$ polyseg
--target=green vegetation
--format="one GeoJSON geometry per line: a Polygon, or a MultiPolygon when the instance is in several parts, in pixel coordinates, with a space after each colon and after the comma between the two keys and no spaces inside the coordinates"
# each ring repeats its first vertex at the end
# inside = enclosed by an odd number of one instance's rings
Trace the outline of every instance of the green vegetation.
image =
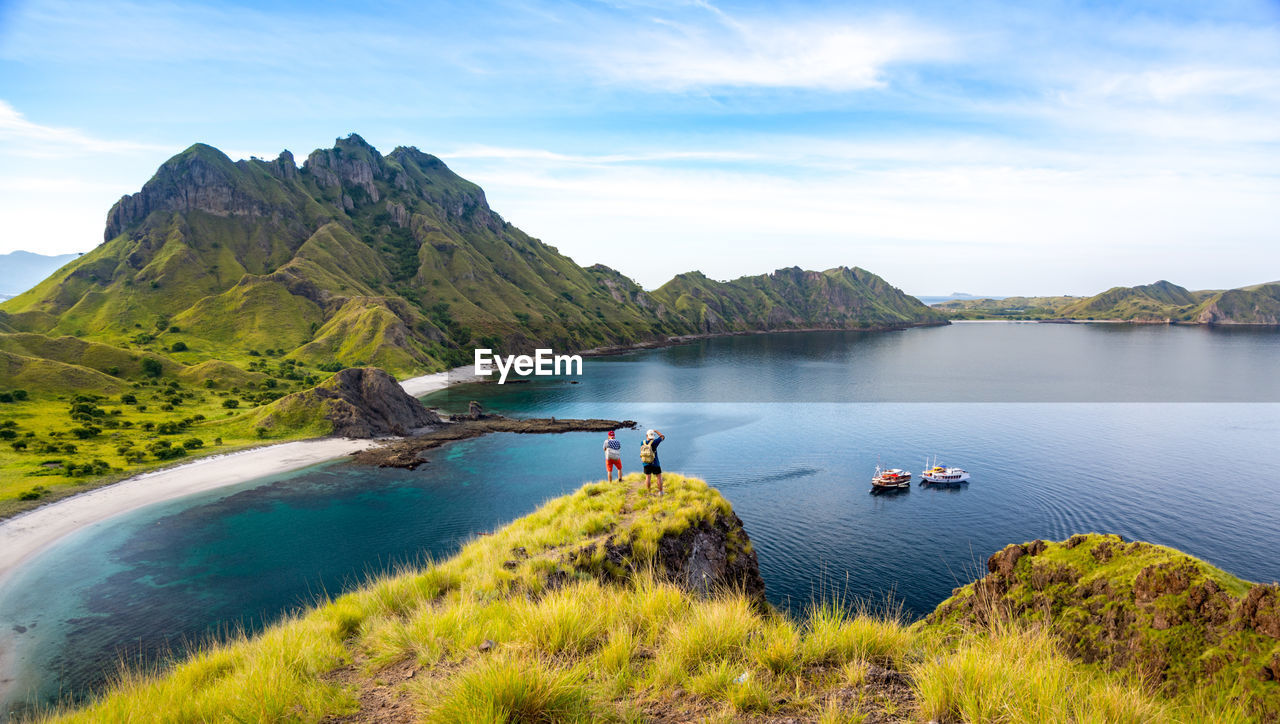
{"type": "MultiPolygon", "coordinates": [[[[167,670],[124,674],[112,690],[82,710],[53,714],[51,721],[317,721],[351,715],[387,720],[503,722],[794,719],[825,722],[899,721],[1080,722],[1248,721],[1248,717],[1219,700],[1158,695],[1135,678],[1068,658],[1059,639],[1039,622],[1016,618],[908,625],[895,615],[833,599],[794,619],[731,587],[701,598],[669,580],[652,551],[685,530],[732,515],[727,501],[702,482],[671,475],[665,499],[643,493],[641,476],[632,474],[622,484],[592,483],[493,533],[475,539],[447,561],[380,579],[279,622],[259,635],[216,643],[167,670]]],[[[747,554],[750,545],[739,528],[728,553],[747,554]]]]}
{"type": "Polygon", "coordinates": [[[864,269],[842,267],[821,272],[807,271],[795,267],[760,276],[746,277],[728,282],[715,282],[699,272],[681,274],[652,293],[653,299],[667,306],[693,325],[696,332],[715,333],[771,329],[864,329],[888,326],[943,322],[944,317],[864,269]]]}
{"type": "Polygon", "coordinates": [[[657,341],[688,334],[816,327],[867,328],[941,322],[943,318],[867,271],[841,268],[819,273],[789,269],[721,284],[696,273],[680,277],[651,294],[607,266],[583,267],[503,220],[489,208],[482,189],[451,172],[439,159],[412,148],[397,148],[385,157],[354,134],[310,155],[300,169],[287,151],[274,161],[232,161],[217,149],[198,143],[164,163],[138,193],[122,198],[110,211],[103,245],[67,264],[35,287],[0,305],[0,419],[17,422],[42,443],[0,447],[0,516],[15,511],[18,496],[40,476],[49,491],[34,500],[45,501],[69,491],[46,479],[101,459],[112,476],[181,457],[183,451],[158,439],[167,423],[207,438],[221,436],[229,448],[259,440],[322,434],[327,428],[316,410],[301,410],[303,397],[269,410],[265,406],[346,367],[378,366],[400,377],[469,364],[478,345],[509,354],[543,346],[565,351],[657,341]],[[66,409],[76,395],[94,397],[102,406],[127,394],[140,399],[82,438],[67,425],[66,409]],[[46,464],[44,450],[68,435],[85,442],[73,458],[46,464]],[[179,395],[161,391],[177,382],[179,395]]]}
{"type": "Polygon", "coordinates": [[[1060,296],[1058,297],[1010,297],[1002,299],[993,299],[985,298],[952,300],[935,304],[932,308],[941,312],[951,319],[1000,319],[1023,320],[1050,319],[1060,317],[1063,309],[1080,300],[1080,297],[1060,296]]]}
{"type": "MultiPolygon", "coordinates": [[[[506,222],[488,207],[482,189],[452,173],[439,159],[412,148],[398,148],[384,157],[354,134],[310,155],[300,170],[286,151],[275,161],[232,161],[219,151],[198,143],[165,163],[139,193],[123,198],[110,212],[105,242],[29,291],[0,305],[0,319],[9,329],[50,338],[69,335],[95,348],[90,352],[44,354],[25,344],[26,354],[102,370],[104,358],[146,351],[189,365],[212,359],[241,365],[250,351],[271,348],[308,364],[375,365],[401,376],[465,363],[477,344],[518,352],[540,345],[569,350],[636,343],[696,333],[815,327],[864,328],[940,322],[942,317],[860,268],[807,273],[795,268],[719,284],[697,273],[682,275],[650,295],[621,274],[600,265],[586,269],[506,222]]],[[[130,361],[109,364],[127,371],[130,361]]]]}
{"type": "Polygon", "coordinates": [[[1061,319],[1204,324],[1251,324],[1280,325],[1280,281],[1224,291],[1192,291],[1163,280],[1149,285],[1113,288],[1092,297],[1012,297],[1004,299],[974,299],[954,300],[938,304],[933,307],[951,319],[1061,319]]]}
{"type": "MultiPolygon", "coordinates": [[[[263,424],[257,411],[290,394],[311,388],[328,375],[296,361],[254,362],[246,369],[215,360],[188,367],[163,356],[111,352],[112,348],[69,338],[52,339],[30,334],[0,335],[0,346],[44,344],[43,352],[72,360],[75,364],[2,352],[0,358],[19,359],[21,373],[13,377],[26,387],[0,391],[0,516],[9,515],[107,482],[196,455],[222,452],[261,443],[263,424]],[[87,368],[82,363],[105,365],[109,361],[112,375],[87,368]]],[[[267,423],[272,438],[285,439],[323,435],[331,431],[315,416],[291,428],[284,419],[267,423]]]]}
{"type": "Polygon", "coordinates": [[[1011,622],[1034,625],[1049,633],[1065,651],[1085,661],[1097,662],[1097,670],[1116,671],[1146,687],[1208,711],[1236,711],[1257,721],[1274,721],[1280,714],[1280,587],[1250,584],[1174,549],[1140,542],[1126,542],[1114,535],[1079,535],[1061,543],[1036,542],[1010,546],[990,558],[988,577],[960,589],[929,617],[928,628],[945,634],[964,634],[976,624],[1001,626],[1011,622]]]}

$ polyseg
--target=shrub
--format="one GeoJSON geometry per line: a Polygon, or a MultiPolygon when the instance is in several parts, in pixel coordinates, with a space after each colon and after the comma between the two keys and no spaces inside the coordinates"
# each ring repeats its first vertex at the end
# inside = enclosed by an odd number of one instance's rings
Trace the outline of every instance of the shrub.
{"type": "Polygon", "coordinates": [[[181,447],[175,447],[168,441],[160,440],[152,443],[147,448],[150,453],[160,460],[168,460],[182,457],[187,454],[186,450],[181,447]]]}
{"type": "Polygon", "coordinates": [[[19,494],[18,499],[24,501],[36,500],[42,497],[48,490],[43,486],[36,486],[19,494]]]}
{"type": "Polygon", "coordinates": [[[11,393],[15,401],[24,401],[28,399],[28,392],[24,389],[14,389],[11,393]]]}
{"type": "Polygon", "coordinates": [[[17,433],[13,429],[5,428],[0,430],[0,440],[12,440],[17,437],[17,433]]]}
{"type": "Polygon", "coordinates": [[[102,429],[92,425],[73,427],[69,432],[78,439],[86,439],[97,436],[101,433],[102,429]]]}
{"type": "Polygon", "coordinates": [[[144,374],[150,377],[155,378],[159,377],[163,371],[163,367],[159,361],[153,358],[147,357],[142,362],[142,370],[144,374]]]}
{"type": "Polygon", "coordinates": [[[137,401],[136,395],[129,393],[121,395],[121,404],[135,405],[137,401]]]}
{"type": "Polygon", "coordinates": [[[10,392],[0,392],[0,403],[11,403],[15,401],[14,395],[10,392]]]}
{"type": "Polygon", "coordinates": [[[239,407],[240,401],[234,398],[230,398],[222,401],[222,407],[229,409],[235,409],[239,407]]]}
{"type": "Polygon", "coordinates": [[[11,443],[11,446],[15,452],[22,451],[26,450],[28,446],[25,441],[15,441],[11,443]]]}
{"type": "Polygon", "coordinates": [[[187,351],[188,347],[185,342],[181,341],[177,341],[171,345],[170,350],[172,352],[178,352],[187,351]]]}
{"type": "Polygon", "coordinates": [[[197,449],[203,447],[204,443],[200,438],[193,437],[186,440],[182,443],[183,448],[188,450],[197,449]]]}

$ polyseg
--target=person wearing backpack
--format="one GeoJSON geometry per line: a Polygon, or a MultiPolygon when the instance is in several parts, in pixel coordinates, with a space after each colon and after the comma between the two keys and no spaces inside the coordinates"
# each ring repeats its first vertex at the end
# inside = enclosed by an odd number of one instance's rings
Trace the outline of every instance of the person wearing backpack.
{"type": "Polygon", "coordinates": [[[622,482],[622,469],[621,446],[620,442],[616,439],[614,431],[610,430],[603,447],[605,455],[606,469],[609,482],[613,482],[613,470],[616,466],[618,473],[618,481],[622,482]]]}
{"type": "Polygon", "coordinates": [[[645,442],[641,445],[640,452],[641,460],[646,478],[646,491],[650,491],[652,477],[656,474],[658,495],[663,496],[664,490],[662,472],[657,453],[657,449],[660,443],[665,440],[665,436],[657,430],[651,429],[645,432],[645,442]]]}

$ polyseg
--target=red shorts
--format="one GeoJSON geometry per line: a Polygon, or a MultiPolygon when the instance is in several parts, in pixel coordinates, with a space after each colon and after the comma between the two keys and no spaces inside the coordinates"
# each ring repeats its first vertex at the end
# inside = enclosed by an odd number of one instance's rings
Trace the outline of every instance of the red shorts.
{"type": "Polygon", "coordinates": [[[616,467],[620,475],[622,471],[622,463],[621,459],[606,459],[606,464],[607,474],[611,472],[616,467]]]}

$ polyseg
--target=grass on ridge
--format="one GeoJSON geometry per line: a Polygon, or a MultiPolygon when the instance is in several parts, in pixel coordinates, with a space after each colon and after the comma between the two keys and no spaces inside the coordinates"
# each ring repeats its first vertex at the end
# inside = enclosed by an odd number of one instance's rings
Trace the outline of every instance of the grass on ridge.
{"type": "Polygon", "coordinates": [[[638,721],[657,719],[736,721],[782,716],[824,722],[898,721],[1089,722],[1231,721],[1204,707],[1177,705],[1069,660],[1040,629],[1012,625],[946,636],[895,617],[828,600],[798,619],[755,604],[740,592],[728,590],[703,600],[656,576],[643,542],[621,576],[594,557],[600,543],[610,537],[650,541],[730,510],[727,501],[702,481],[669,474],[667,497],[643,495],[641,477],[633,473],[620,484],[591,483],[488,535],[479,536],[445,561],[387,576],[271,627],[258,636],[213,646],[166,672],[129,675],[90,707],[47,719],[70,722],[320,721],[391,701],[418,720],[431,722],[638,721]]]}

